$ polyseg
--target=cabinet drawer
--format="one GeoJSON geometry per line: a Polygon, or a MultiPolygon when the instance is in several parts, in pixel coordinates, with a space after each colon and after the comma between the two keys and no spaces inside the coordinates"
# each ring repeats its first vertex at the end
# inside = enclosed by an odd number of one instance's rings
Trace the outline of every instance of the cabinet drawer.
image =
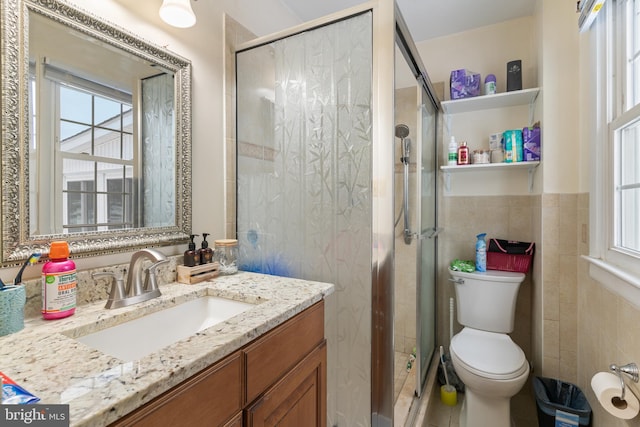
{"type": "Polygon", "coordinates": [[[275,329],[244,349],[246,376],[246,403],[251,402],[292,368],[324,340],[324,301],[321,301],[275,329]]]}
{"type": "Polygon", "coordinates": [[[241,353],[237,352],[199,373],[135,411],[114,423],[111,427],[132,426],[140,427],[179,426],[222,426],[242,409],[242,360],[241,353]]]}
{"type": "Polygon", "coordinates": [[[326,342],[323,343],[303,359],[297,366],[252,404],[246,411],[246,427],[298,427],[302,426],[311,427],[326,427],[326,342]]]}

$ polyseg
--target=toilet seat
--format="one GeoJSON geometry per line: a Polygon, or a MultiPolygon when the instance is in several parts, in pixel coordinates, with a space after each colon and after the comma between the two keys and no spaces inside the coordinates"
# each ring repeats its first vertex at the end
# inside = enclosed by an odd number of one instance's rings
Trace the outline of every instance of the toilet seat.
{"type": "Polygon", "coordinates": [[[505,334],[483,331],[465,327],[462,331],[453,337],[450,347],[451,353],[455,353],[456,357],[464,369],[481,377],[499,380],[508,380],[524,374],[528,369],[528,363],[522,349],[513,342],[509,336],[505,334]]]}

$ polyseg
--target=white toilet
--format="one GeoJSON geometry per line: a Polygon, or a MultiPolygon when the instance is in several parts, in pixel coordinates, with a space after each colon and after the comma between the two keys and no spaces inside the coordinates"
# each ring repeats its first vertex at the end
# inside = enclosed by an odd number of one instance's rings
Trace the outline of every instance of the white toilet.
{"type": "Polygon", "coordinates": [[[514,343],[508,335],[513,329],[517,296],[519,287],[525,276],[521,273],[494,271],[467,273],[449,270],[455,284],[457,302],[457,318],[459,323],[464,326],[463,330],[452,338],[450,349],[451,358],[457,375],[465,385],[465,395],[460,416],[460,427],[511,427],[510,400],[524,385],[529,374],[529,365],[521,348],[514,343]]]}

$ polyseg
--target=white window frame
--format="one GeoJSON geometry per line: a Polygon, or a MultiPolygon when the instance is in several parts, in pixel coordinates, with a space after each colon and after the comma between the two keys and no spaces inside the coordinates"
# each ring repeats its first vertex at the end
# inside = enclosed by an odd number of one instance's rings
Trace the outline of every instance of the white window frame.
{"type": "MultiPolygon", "coordinates": [[[[46,135],[45,140],[53,140],[56,144],[39,144],[39,149],[31,157],[38,158],[38,171],[46,170],[39,179],[44,182],[38,184],[40,191],[51,194],[49,203],[44,203],[38,215],[51,221],[51,227],[57,234],[67,234],[80,232],[74,224],[68,224],[68,215],[66,201],[66,180],[74,181],[93,180],[96,186],[93,191],[96,213],[95,223],[87,224],[87,227],[95,227],[95,231],[109,230],[111,226],[123,226],[127,228],[135,228],[139,222],[135,216],[128,221],[125,217],[122,222],[112,223],[108,222],[108,205],[99,195],[107,195],[106,186],[107,178],[131,178],[136,180],[136,172],[142,169],[136,165],[141,161],[137,148],[133,147],[133,158],[129,159],[110,157],[103,157],[89,153],[80,153],[67,152],[60,149],[60,91],[62,86],[68,86],[74,90],[84,92],[90,96],[107,98],[117,103],[129,105],[133,109],[132,95],[102,85],[79,77],[51,66],[47,66],[41,59],[32,70],[34,80],[41,89],[39,93],[46,94],[44,103],[47,107],[35,127],[42,135],[46,135]],[[67,159],[74,159],[94,163],[94,170],[98,163],[113,165],[115,167],[132,167],[132,176],[120,170],[116,172],[81,172],[64,175],[63,162],[67,159]]],[[[132,135],[135,142],[135,127],[132,132],[123,129],[120,122],[120,130],[109,129],[109,131],[123,135],[132,135]]],[[[105,129],[94,123],[84,123],[93,135],[94,129],[105,129]]],[[[135,205],[137,201],[135,190],[130,196],[130,202],[135,205]]],[[[93,136],[90,137],[92,148],[95,141],[93,136]]],[[[116,194],[125,195],[124,187],[123,192],[116,194]]]]}
{"type": "Polygon", "coordinates": [[[596,56],[591,62],[593,69],[590,77],[595,77],[596,83],[593,89],[595,104],[592,116],[596,118],[592,128],[592,164],[594,172],[591,185],[592,193],[590,198],[591,228],[590,255],[587,259],[591,262],[590,273],[592,277],[629,300],[640,306],[640,256],[636,253],[616,247],[616,203],[617,193],[615,189],[617,169],[618,131],[640,118],[640,105],[626,110],[624,92],[627,79],[625,32],[628,21],[624,20],[625,16],[620,7],[616,7],[619,2],[612,0],[606,3],[592,30],[590,51],[596,56]]]}

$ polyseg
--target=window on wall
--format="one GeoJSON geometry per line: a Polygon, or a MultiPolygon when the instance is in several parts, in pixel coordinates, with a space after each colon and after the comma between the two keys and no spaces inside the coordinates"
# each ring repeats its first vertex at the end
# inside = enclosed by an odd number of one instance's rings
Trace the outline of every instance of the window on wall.
{"type": "Polygon", "coordinates": [[[601,27],[599,49],[606,61],[601,75],[605,76],[606,88],[601,94],[601,111],[606,113],[606,123],[608,130],[606,137],[605,164],[601,165],[604,184],[602,189],[605,212],[600,212],[603,218],[602,225],[602,259],[640,277],[640,0],[614,0],[606,4],[607,8],[601,27]]]}

